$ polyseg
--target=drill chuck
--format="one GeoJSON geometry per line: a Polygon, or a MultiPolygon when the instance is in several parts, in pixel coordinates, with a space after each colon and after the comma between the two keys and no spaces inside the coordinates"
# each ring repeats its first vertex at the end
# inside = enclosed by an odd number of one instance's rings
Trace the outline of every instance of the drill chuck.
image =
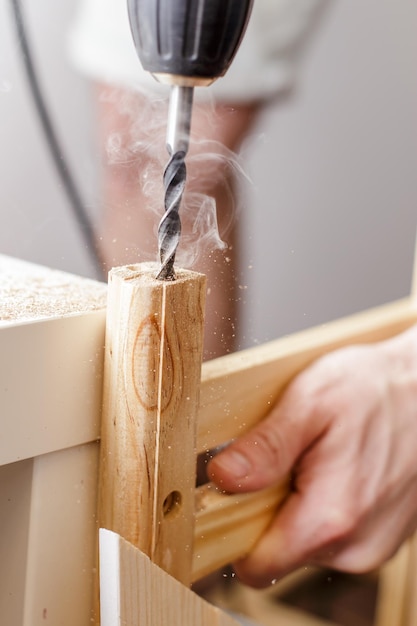
{"type": "Polygon", "coordinates": [[[160,82],[190,86],[209,84],[226,72],[232,61],[241,41],[248,21],[253,0],[128,0],[128,9],[133,39],[140,59],[144,69],[156,76],[160,82]]]}

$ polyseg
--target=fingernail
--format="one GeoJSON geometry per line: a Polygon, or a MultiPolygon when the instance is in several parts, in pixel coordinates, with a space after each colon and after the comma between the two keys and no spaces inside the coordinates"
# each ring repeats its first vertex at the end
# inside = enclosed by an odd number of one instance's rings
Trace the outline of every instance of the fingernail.
{"type": "Polygon", "coordinates": [[[221,453],[215,457],[214,461],[218,467],[220,467],[227,472],[227,474],[236,478],[241,478],[245,477],[250,473],[251,465],[247,457],[235,450],[229,450],[221,453]]]}

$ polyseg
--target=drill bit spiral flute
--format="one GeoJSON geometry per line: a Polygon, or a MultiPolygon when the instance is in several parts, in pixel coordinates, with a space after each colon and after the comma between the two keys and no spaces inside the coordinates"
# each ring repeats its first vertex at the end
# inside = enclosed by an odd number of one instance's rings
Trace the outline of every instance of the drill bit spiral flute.
{"type": "Polygon", "coordinates": [[[161,266],[157,278],[168,280],[175,279],[174,267],[175,255],[179,242],[181,231],[181,222],[179,214],[179,210],[186,182],[186,172],[185,157],[188,150],[193,96],[193,87],[173,86],[171,90],[171,94],[167,128],[167,138],[166,145],[170,158],[164,171],[163,180],[165,192],[165,213],[160,222],[158,230],[158,241],[161,266]]]}
{"type": "Polygon", "coordinates": [[[157,278],[163,280],[175,280],[174,261],[181,233],[180,207],[186,181],[186,171],[185,158],[188,151],[194,87],[210,85],[217,78],[225,74],[233,59],[242,39],[249,17],[253,0],[128,0],[128,10],[131,29],[137,52],[144,69],[152,73],[159,82],[169,85],[171,90],[167,129],[167,149],[170,157],[163,176],[165,195],[165,211],[158,227],[158,239],[160,266],[157,278]]]}

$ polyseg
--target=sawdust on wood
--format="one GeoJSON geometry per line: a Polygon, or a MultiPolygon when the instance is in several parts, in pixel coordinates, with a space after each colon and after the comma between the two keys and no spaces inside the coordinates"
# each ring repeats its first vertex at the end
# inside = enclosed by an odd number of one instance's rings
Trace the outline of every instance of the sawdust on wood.
{"type": "Polygon", "coordinates": [[[107,288],[105,284],[76,276],[0,255],[0,326],[13,322],[20,322],[68,316],[102,309],[106,307],[107,288]]]}

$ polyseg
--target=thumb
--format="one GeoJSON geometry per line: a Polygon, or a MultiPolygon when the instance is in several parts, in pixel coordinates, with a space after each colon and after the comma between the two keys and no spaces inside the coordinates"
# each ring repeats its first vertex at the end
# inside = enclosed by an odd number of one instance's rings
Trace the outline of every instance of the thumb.
{"type": "Polygon", "coordinates": [[[290,393],[283,402],[275,406],[267,418],[247,433],[237,439],[212,459],[208,465],[208,475],[222,490],[233,492],[246,492],[258,490],[272,485],[288,474],[301,454],[316,438],[320,434],[317,430],[317,421],[309,418],[308,411],[300,406],[300,402],[292,399],[290,393]]]}

